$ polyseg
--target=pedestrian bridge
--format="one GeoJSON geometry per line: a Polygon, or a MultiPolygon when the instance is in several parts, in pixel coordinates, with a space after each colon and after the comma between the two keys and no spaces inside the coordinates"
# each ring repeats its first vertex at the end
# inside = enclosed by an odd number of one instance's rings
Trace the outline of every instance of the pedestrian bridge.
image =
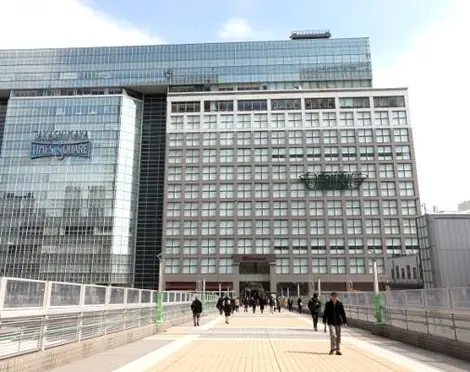
{"type": "MultiPolygon", "coordinates": [[[[264,314],[249,312],[235,312],[227,326],[223,317],[216,313],[217,293],[158,292],[137,289],[38,281],[13,278],[0,278],[0,371],[11,372],[66,372],[115,372],[244,371],[294,372],[299,371],[470,371],[470,288],[457,288],[386,292],[376,296],[371,293],[340,293],[339,298],[344,304],[349,326],[343,329],[341,356],[329,355],[329,337],[320,325],[319,332],[314,332],[311,315],[297,312],[289,313],[284,307],[280,313],[271,314],[268,307],[264,314]],[[190,303],[195,294],[202,300],[204,309],[200,327],[193,327],[190,303]]],[[[322,296],[323,303],[328,296],[322,296]]],[[[305,305],[309,299],[303,298],[305,305]]]]}
{"type": "Polygon", "coordinates": [[[311,317],[305,314],[284,312],[272,314],[268,311],[261,315],[258,310],[256,314],[239,312],[231,317],[230,324],[226,325],[222,316],[214,315],[203,318],[200,327],[194,327],[191,322],[170,328],[165,332],[63,366],[51,371],[56,372],[80,372],[84,371],[103,372],[196,372],[200,371],[209,372],[258,372],[371,371],[377,372],[404,371],[470,371],[470,364],[453,358],[411,347],[404,344],[373,336],[369,333],[358,329],[345,327],[343,333],[342,356],[329,355],[329,337],[321,325],[318,332],[314,332],[311,317]]]}

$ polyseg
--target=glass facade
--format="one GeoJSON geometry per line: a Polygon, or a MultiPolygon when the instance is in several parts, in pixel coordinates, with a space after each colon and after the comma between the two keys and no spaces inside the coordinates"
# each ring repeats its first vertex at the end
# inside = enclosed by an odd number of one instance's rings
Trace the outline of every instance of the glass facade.
{"type": "Polygon", "coordinates": [[[339,39],[295,40],[173,45],[53,49],[17,50],[0,50],[0,89],[32,89],[82,87],[97,87],[153,85],[213,85],[216,90],[219,85],[239,83],[255,83],[263,85],[262,89],[274,89],[293,88],[294,83],[305,88],[326,88],[362,86],[371,86],[372,75],[369,42],[368,38],[347,38],[339,39]]]}
{"type": "Polygon", "coordinates": [[[13,91],[9,100],[0,159],[0,275],[7,276],[37,278],[47,280],[113,284],[127,284],[132,282],[136,228],[136,218],[142,111],[142,102],[125,94],[104,94],[100,96],[88,96],[19,98],[13,91]]]}

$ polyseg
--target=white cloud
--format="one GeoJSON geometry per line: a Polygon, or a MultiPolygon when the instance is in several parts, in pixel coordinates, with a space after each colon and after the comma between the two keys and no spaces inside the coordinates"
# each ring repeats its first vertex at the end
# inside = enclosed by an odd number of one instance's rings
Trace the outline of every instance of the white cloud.
{"type": "Polygon", "coordinates": [[[109,16],[95,9],[92,1],[82,0],[13,0],[2,2],[1,8],[0,35],[0,48],[36,48],[59,47],[104,46],[148,44],[156,44],[164,42],[161,38],[154,36],[149,32],[126,22],[109,16]]]}
{"type": "Polygon", "coordinates": [[[231,17],[223,24],[222,28],[218,31],[219,38],[225,41],[234,41],[257,40],[267,40],[272,37],[272,33],[268,31],[262,30],[255,30],[249,23],[246,19],[238,17],[231,17]]]}
{"type": "Polygon", "coordinates": [[[451,12],[442,20],[423,32],[414,39],[413,46],[410,50],[394,59],[382,68],[377,69],[374,75],[376,87],[385,86],[409,86],[411,114],[418,166],[419,183],[422,201],[429,208],[432,204],[443,208],[454,209],[458,202],[470,199],[470,172],[468,166],[470,162],[470,106],[467,94],[470,84],[470,69],[468,63],[470,52],[468,37],[470,33],[470,23],[467,18],[470,13],[470,2],[466,0],[454,0],[451,12]]]}

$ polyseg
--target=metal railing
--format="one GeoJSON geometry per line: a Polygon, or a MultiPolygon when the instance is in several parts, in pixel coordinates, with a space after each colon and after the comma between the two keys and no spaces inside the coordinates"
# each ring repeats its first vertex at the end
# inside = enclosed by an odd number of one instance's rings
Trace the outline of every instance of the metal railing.
{"type": "MultiPolygon", "coordinates": [[[[374,292],[339,292],[338,297],[344,305],[347,315],[350,319],[354,319],[381,324],[403,329],[446,338],[463,342],[470,343],[470,287],[451,288],[387,291],[380,293],[380,303],[377,309],[374,292]]],[[[329,294],[321,294],[323,305],[329,298],[329,294]]],[[[301,297],[306,311],[309,297],[301,297]]],[[[297,302],[293,304],[297,309],[297,302]]]]}
{"type": "MultiPolygon", "coordinates": [[[[0,282],[0,360],[10,357],[89,339],[148,325],[158,323],[157,306],[158,292],[149,290],[68,283],[50,282],[1,277],[0,282]]],[[[212,293],[184,292],[162,292],[162,302],[161,321],[164,322],[191,315],[190,305],[195,295],[200,297],[208,311],[214,310],[218,296],[212,293]]]]}

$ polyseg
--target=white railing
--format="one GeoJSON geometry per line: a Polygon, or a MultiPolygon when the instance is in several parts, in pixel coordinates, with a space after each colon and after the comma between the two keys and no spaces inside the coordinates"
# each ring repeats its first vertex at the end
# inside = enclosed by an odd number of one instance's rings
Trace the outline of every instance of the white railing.
{"type": "MultiPolygon", "coordinates": [[[[379,310],[373,292],[339,292],[338,297],[344,305],[348,318],[374,323],[382,324],[407,330],[414,331],[451,339],[458,341],[470,343],[470,287],[462,288],[448,288],[394,291],[380,292],[379,310]]],[[[309,298],[304,296],[302,298],[304,310],[308,312],[307,306],[309,298]]],[[[329,293],[323,293],[321,297],[323,304],[329,299],[329,293]]],[[[298,305],[294,300],[295,309],[298,305]]]]}
{"type": "MultiPolygon", "coordinates": [[[[0,279],[0,359],[42,350],[57,346],[81,341],[156,323],[158,291],[129,288],[111,287],[69,283],[50,282],[4,277],[0,279]]],[[[162,322],[191,315],[190,304],[196,294],[205,302],[205,310],[214,311],[218,296],[212,293],[163,292],[162,322]]]]}

